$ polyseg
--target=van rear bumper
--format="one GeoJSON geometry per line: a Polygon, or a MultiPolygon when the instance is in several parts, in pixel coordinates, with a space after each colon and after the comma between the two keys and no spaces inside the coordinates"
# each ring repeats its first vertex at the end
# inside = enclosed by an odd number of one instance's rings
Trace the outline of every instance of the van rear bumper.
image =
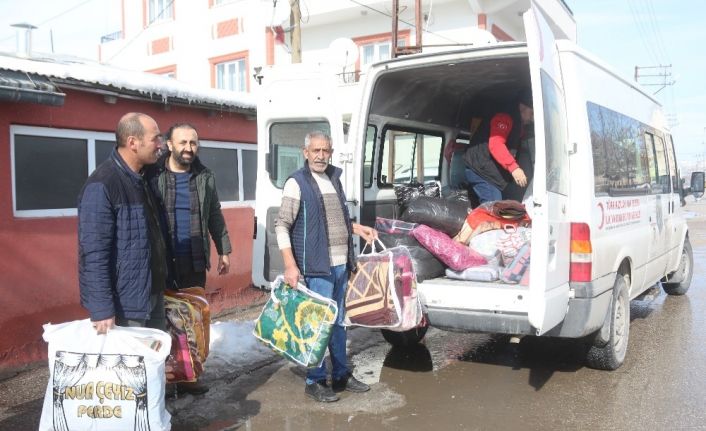
{"type": "Polygon", "coordinates": [[[464,332],[479,332],[494,333],[517,334],[534,334],[535,332],[529,323],[527,314],[522,313],[501,313],[490,311],[485,311],[467,310],[448,308],[426,307],[427,317],[431,325],[440,329],[451,331],[464,332]]]}
{"type": "Polygon", "coordinates": [[[592,333],[601,328],[609,308],[612,295],[612,291],[608,290],[597,296],[592,298],[573,298],[569,300],[567,312],[564,320],[554,328],[547,332],[545,336],[552,336],[568,338],[578,338],[592,333]]]}
{"type": "MultiPolygon", "coordinates": [[[[592,333],[601,328],[609,308],[612,295],[612,289],[615,279],[615,272],[588,283],[571,283],[571,288],[574,292],[574,297],[569,300],[564,320],[555,327],[546,332],[544,336],[553,336],[567,338],[578,338],[592,333]]],[[[480,310],[469,310],[454,308],[444,308],[425,305],[425,311],[432,326],[448,331],[498,333],[511,334],[536,335],[536,329],[530,325],[527,313],[516,313],[480,310]]]]}

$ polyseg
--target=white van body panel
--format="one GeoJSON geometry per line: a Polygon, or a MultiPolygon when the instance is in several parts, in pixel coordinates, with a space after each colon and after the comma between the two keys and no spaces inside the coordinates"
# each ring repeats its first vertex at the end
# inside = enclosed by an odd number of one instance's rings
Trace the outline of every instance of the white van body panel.
{"type": "MultiPolygon", "coordinates": [[[[255,215],[257,223],[256,228],[256,239],[253,246],[253,263],[252,270],[253,284],[257,286],[267,286],[274,279],[272,271],[268,270],[268,263],[281,261],[281,256],[274,235],[273,216],[281,202],[282,192],[271,180],[267,163],[274,155],[270,155],[270,128],[275,123],[319,121],[328,121],[333,144],[334,155],[351,153],[346,147],[343,132],[341,113],[338,109],[335,74],[325,67],[302,63],[267,69],[265,73],[264,87],[259,95],[257,120],[258,126],[258,160],[255,215]]],[[[300,142],[292,142],[292,157],[298,157],[302,165],[304,158],[301,154],[304,144],[303,138],[300,142]]],[[[348,163],[335,163],[344,170],[343,180],[351,173],[346,172],[348,163]]]]}
{"type": "MultiPolygon", "coordinates": [[[[630,265],[631,287],[631,298],[636,296],[676,269],[686,231],[686,223],[680,206],[678,189],[666,194],[633,195],[624,197],[595,196],[593,181],[571,181],[569,220],[590,224],[593,250],[593,278],[599,278],[617,272],[622,263],[630,265]]],[[[576,153],[571,156],[571,179],[583,178],[594,179],[594,168],[587,108],[588,101],[627,115],[658,130],[664,130],[665,119],[658,103],[635,85],[616,76],[605,65],[574,45],[562,41],[558,44],[565,83],[568,112],[569,142],[577,144],[576,153]]]]}

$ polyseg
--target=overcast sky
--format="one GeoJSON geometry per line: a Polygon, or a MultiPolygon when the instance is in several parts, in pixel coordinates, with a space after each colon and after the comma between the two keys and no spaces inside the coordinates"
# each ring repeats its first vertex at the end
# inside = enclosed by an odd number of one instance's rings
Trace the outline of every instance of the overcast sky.
{"type": "MultiPolygon", "coordinates": [[[[706,60],[705,50],[706,42],[706,2],[699,0],[565,0],[573,12],[577,23],[579,44],[617,68],[618,72],[629,77],[634,75],[634,66],[672,65],[671,77],[676,83],[661,90],[656,96],[674,119],[673,133],[680,160],[696,159],[706,155],[706,86],[703,82],[706,60]]],[[[100,37],[120,30],[120,0],[0,0],[0,51],[14,51],[16,46],[16,30],[9,25],[26,22],[39,27],[33,34],[33,47],[35,51],[71,54],[97,60],[100,37]]],[[[654,92],[660,87],[647,87],[654,92]]]]}
{"type": "Polygon", "coordinates": [[[96,60],[98,56],[98,47],[101,37],[121,30],[121,0],[0,0],[0,51],[14,52],[16,48],[16,30],[10,25],[20,23],[28,23],[38,27],[33,33],[33,50],[38,52],[70,54],[96,60]]]}

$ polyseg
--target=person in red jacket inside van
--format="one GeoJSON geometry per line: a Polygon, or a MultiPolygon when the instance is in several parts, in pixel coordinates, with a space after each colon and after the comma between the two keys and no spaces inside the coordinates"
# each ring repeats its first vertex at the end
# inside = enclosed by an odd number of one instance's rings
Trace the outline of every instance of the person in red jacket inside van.
{"type": "Polygon", "coordinates": [[[503,200],[503,191],[511,182],[522,189],[528,185],[528,178],[525,170],[521,167],[513,154],[517,152],[523,139],[526,139],[530,124],[533,120],[532,96],[530,88],[526,88],[520,91],[516,99],[516,108],[508,109],[510,113],[504,112],[497,112],[492,117],[484,119],[479,129],[473,136],[464,156],[466,167],[466,179],[481,202],[503,200]]]}

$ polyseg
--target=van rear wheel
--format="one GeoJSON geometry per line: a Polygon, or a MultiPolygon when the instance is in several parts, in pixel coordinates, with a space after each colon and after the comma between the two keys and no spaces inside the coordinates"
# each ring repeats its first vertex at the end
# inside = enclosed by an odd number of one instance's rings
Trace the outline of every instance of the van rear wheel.
{"type": "Polygon", "coordinates": [[[411,329],[407,331],[399,332],[384,329],[380,329],[384,339],[390,344],[395,347],[407,347],[414,346],[422,340],[427,332],[428,326],[425,325],[411,329]]]}
{"type": "Polygon", "coordinates": [[[620,367],[623,363],[625,359],[627,350],[629,335],[630,317],[630,304],[628,294],[628,289],[627,276],[619,274],[616,279],[613,291],[613,296],[611,300],[609,320],[609,329],[607,341],[604,341],[600,335],[601,329],[596,333],[588,349],[586,359],[587,365],[592,368],[603,370],[614,370],[620,367]]]}
{"type": "Polygon", "coordinates": [[[670,295],[684,295],[689,289],[693,273],[693,255],[691,246],[688,238],[686,238],[683,247],[679,266],[675,272],[668,277],[666,281],[662,282],[662,286],[665,292],[670,295]]]}

